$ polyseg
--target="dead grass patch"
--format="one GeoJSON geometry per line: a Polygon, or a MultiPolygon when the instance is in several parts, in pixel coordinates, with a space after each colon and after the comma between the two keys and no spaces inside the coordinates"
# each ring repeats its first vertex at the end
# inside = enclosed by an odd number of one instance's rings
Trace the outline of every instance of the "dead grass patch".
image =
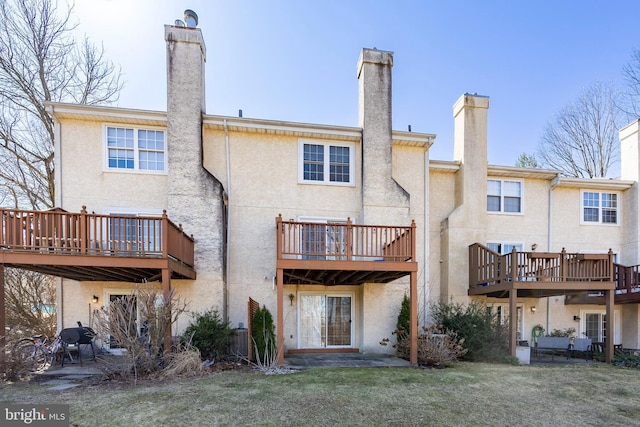
{"type": "Polygon", "coordinates": [[[0,398],[7,402],[34,402],[67,403],[71,404],[71,425],[113,426],[134,424],[138,426],[172,425],[189,426],[216,425],[281,425],[286,426],[325,425],[437,425],[441,426],[480,425],[634,425],[640,417],[636,396],[640,395],[640,371],[619,368],[599,363],[580,365],[517,366],[476,363],[458,363],[448,369],[386,368],[314,368],[291,375],[264,376],[247,368],[223,371],[198,377],[140,381],[136,387],[121,383],[110,383],[73,389],[52,394],[44,386],[35,384],[13,384],[0,386],[0,398]]]}

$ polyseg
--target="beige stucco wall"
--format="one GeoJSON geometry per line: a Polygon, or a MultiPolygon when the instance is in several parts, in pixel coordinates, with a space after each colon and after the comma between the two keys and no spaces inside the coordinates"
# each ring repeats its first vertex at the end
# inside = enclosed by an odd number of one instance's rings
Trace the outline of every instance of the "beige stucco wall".
{"type": "MultiPolygon", "coordinates": [[[[97,213],[160,214],[167,208],[167,173],[143,173],[112,171],[105,171],[105,124],[121,127],[129,127],[149,129],[165,129],[157,124],[133,124],[131,117],[120,120],[116,117],[107,115],[99,120],[59,120],[59,145],[61,154],[60,179],[56,186],[61,208],[78,213],[84,204],[88,211],[97,213]]],[[[137,285],[123,282],[79,282],[63,279],[58,286],[61,310],[59,314],[59,328],[75,325],[78,320],[86,324],[91,324],[91,310],[101,307],[108,298],[109,291],[118,289],[130,293],[137,285]],[[93,295],[99,296],[99,303],[94,305],[91,301],[93,295]]],[[[179,297],[188,302],[188,310],[200,312],[213,308],[222,312],[222,283],[220,271],[209,272],[202,261],[196,268],[198,275],[197,281],[173,280],[172,285],[179,297]]],[[[188,324],[190,317],[187,313],[178,320],[174,333],[179,334],[188,324]]],[[[185,232],[198,236],[203,234],[185,224],[185,232]]]]}
{"type": "MultiPolygon", "coordinates": [[[[276,292],[274,283],[276,254],[275,219],[280,213],[285,220],[340,219],[350,218],[357,223],[361,210],[361,141],[326,139],[292,135],[272,135],[208,128],[204,137],[204,163],[211,172],[221,179],[228,194],[229,238],[232,243],[229,255],[229,319],[234,326],[247,325],[247,300],[252,298],[267,306],[274,316],[276,312],[276,292]],[[298,182],[298,154],[300,140],[317,144],[336,143],[353,144],[355,164],[355,186],[344,186],[307,184],[298,182]],[[227,164],[232,166],[227,172],[227,164]]],[[[354,344],[363,352],[389,351],[378,344],[381,339],[392,334],[402,297],[408,290],[408,278],[397,283],[384,285],[366,285],[357,287],[285,286],[283,299],[285,348],[298,348],[298,292],[351,292],[355,297],[354,344]],[[289,299],[289,293],[294,295],[293,305],[289,299]]],[[[424,147],[396,144],[393,148],[394,177],[412,196],[408,212],[404,211],[400,220],[392,214],[388,215],[387,224],[410,224],[407,213],[420,230],[424,230],[424,147]]],[[[424,257],[424,246],[419,235],[417,248],[419,261],[424,257]]]]}

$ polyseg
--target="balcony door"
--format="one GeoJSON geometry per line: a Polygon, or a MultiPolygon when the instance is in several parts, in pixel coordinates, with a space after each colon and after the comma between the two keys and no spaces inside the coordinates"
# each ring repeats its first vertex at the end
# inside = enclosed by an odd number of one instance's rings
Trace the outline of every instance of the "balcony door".
{"type": "Polygon", "coordinates": [[[310,223],[302,225],[302,236],[301,240],[303,259],[337,260],[344,259],[346,251],[346,243],[347,239],[346,232],[346,220],[332,220],[313,218],[301,218],[300,221],[310,223]]]}
{"type": "Polygon", "coordinates": [[[311,349],[332,348],[348,348],[353,346],[353,294],[332,294],[300,293],[298,299],[299,339],[298,337],[299,348],[311,349]]]}

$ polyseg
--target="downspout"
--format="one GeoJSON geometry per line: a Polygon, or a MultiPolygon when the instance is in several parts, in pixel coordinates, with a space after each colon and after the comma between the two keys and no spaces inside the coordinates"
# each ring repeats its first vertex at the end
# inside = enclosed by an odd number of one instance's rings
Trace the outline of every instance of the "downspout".
{"type": "Polygon", "coordinates": [[[424,243],[423,266],[424,294],[424,305],[423,326],[428,325],[429,310],[430,286],[429,249],[429,200],[430,190],[429,186],[430,182],[429,153],[429,147],[425,151],[424,160],[425,164],[424,183],[424,243]]]}
{"type": "Polygon", "coordinates": [[[230,211],[231,213],[230,205],[230,159],[229,138],[227,122],[227,118],[223,119],[223,124],[225,135],[225,146],[226,168],[226,178],[227,184],[225,202],[227,219],[226,223],[225,242],[226,259],[225,272],[225,278],[223,286],[223,305],[224,309],[223,316],[225,322],[228,322],[228,291],[230,276],[230,229],[231,231],[230,222],[231,218],[230,211]]]}
{"type": "MultiPolygon", "coordinates": [[[[54,202],[54,207],[58,207],[62,208],[62,196],[61,163],[61,126],[59,121],[55,119],[54,110],[54,106],[49,104],[47,111],[54,121],[54,202]]],[[[56,280],[56,292],[57,296],[56,307],[56,319],[57,328],[60,330],[64,328],[64,308],[63,299],[64,295],[63,290],[63,279],[59,276],[56,280]]]]}
{"type": "MultiPolygon", "coordinates": [[[[551,181],[551,185],[549,190],[548,203],[549,206],[548,211],[548,234],[547,251],[551,251],[552,241],[552,234],[553,212],[553,190],[558,186],[559,182],[559,174],[556,174],[556,177],[551,181]]],[[[547,303],[546,326],[545,331],[549,332],[550,322],[550,297],[547,297],[547,303]]]]}

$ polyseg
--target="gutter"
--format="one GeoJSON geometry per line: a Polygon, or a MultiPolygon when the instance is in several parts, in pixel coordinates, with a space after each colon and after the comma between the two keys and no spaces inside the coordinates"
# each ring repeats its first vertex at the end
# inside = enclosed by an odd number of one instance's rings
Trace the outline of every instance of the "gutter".
{"type": "MultiPolygon", "coordinates": [[[[551,251],[552,239],[553,210],[553,190],[559,185],[560,181],[560,175],[559,173],[551,180],[551,185],[549,189],[548,202],[548,232],[547,251],[551,251]]],[[[549,332],[550,322],[550,297],[546,297],[547,301],[546,326],[545,331],[549,332]]]]}
{"type": "Polygon", "coordinates": [[[225,235],[225,249],[226,253],[225,258],[225,278],[223,286],[223,318],[225,322],[228,322],[228,292],[230,276],[230,229],[231,231],[230,222],[231,218],[230,211],[231,213],[230,194],[230,160],[229,137],[227,122],[226,117],[223,122],[223,126],[225,134],[225,146],[226,168],[226,193],[224,196],[224,202],[226,206],[226,213],[227,217],[225,235]]]}
{"type": "Polygon", "coordinates": [[[424,166],[425,170],[424,175],[424,252],[423,270],[424,290],[424,309],[423,326],[428,325],[429,315],[430,282],[429,253],[430,248],[429,243],[429,217],[430,177],[430,170],[429,149],[426,149],[424,157],[424,166]]]}

